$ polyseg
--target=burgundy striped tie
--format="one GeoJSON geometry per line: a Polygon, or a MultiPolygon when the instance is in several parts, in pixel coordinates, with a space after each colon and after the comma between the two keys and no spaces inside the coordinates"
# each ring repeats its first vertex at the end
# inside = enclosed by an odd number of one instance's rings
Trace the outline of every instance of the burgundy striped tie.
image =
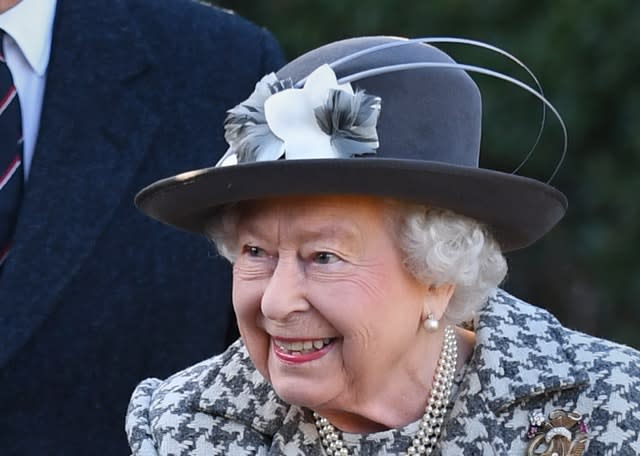
{"type": "Polygon", "coordinates": [[[17,94],[10,71],[5,61],[3,49],[4,32],[0,29],[0,270],[9,253],[19,207],[22,197],[24,182],[24,172],[22,166],[22,130],[21,113],[17,94]]]}

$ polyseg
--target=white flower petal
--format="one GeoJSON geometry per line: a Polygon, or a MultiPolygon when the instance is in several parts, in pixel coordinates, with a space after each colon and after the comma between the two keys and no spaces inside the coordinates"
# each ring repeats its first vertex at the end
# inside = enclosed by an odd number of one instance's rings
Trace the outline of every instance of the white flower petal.
{"type": "Polygon", "coordinates": [[[350,94],[354,93],[350,83],[341,84],[343,85],[338,84],[336,76],[333,70],[327,63],[319,67],[309,75],[302,90],[303,90],[312,101],[314,107],[320,106],[326,102],[330,90],[342,90],[350,94]]]}
{"type": "Polygon", "coordinates": [[[285,151],[286,159],[305,159],[328,158],[337,158],[338,156],[331,145],[331,138],[318,129],[316,130],[308,130],[304,132],[299,131],[294,134],[289,135],[284,147],[285,151]]]}
{"type": "Polygon", "coordinates": [[[284,149],[287,159],[316,158],[323,158],[333,156],[333,152],[330,143],[330,137],[321,130],[315,119],[314,107],[304,92],[298,89],[290,89],[275,94],[265,102],[265,117],[272,132],[284,142],[284,149]]]}
{"type": "Polygon", "coordinates": [[[264,106],[265,116],[268,126],[275,135],[286,142],[288,133],[295,129],[301,129],[306,130],[310,128],[317,128],[315,120],[314,107],[304,93],[299,89],[288,89],[273,95],[267,99],[264,106]]]}
{"type": "MultiPolygon", "coordinates": [[[[267,98],[264,104],[265,119],[271,132],[284,143],[284,152],[287,159],[324,158],[335,158],[340,156],[332,146],[330,136],[322,131],[315,117],[315,110],[326,103],[331,90],[344,90],[349,93],[354,94],[350,84],[338,85],[334,71],[327,65],[322,65],[309,75],[302,89],[286,89],[267,98]]],[[[275,149],[269,147],[268,157],[275,153],[275,149]]],[[[259,160],[263,159],[262,152],[259,160]]]]}
{"type": "Polygon", "coordinates": [[[238,164],[237,155],[234,153],[228,154],[228,156],[225,152],[225,154],[215,166],[218,167],[222,167],[236,165],[238,164]]]}

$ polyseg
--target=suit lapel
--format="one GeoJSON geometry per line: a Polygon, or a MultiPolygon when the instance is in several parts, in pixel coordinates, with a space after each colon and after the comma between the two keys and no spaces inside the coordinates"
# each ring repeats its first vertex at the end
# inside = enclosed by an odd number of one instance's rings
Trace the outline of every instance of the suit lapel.
{"type": "Polygon", "coordinates": [[[0,278],[0,366],[4,364],[29,338],[56,304],[56,299],[91,251],[99,235],[123,199],[130,199],[134,190],[129,184],[143,157],[159,121],[153,110],[142,102],[144,91],[149,91],[157,72],[153,71],[153,61],[134,25],[129,22],[125,8],[119,0],[108,2],[76,2],[72,0],[58,0],[51,55],[36,150],[17,227],[17,233],[13,249],[0,278]],[[79,29],[91,31],[87,36],[75,35],[79,29]],[[145,132],[138,135],[129,135],[133,131],[145,132]]]}

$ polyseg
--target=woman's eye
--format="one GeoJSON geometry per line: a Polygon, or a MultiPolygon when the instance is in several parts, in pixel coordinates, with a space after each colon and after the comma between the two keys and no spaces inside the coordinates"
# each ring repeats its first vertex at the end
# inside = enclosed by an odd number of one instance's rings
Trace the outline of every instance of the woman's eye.
{"type": "Polygon", "coordinates": [[[247,254],[251,257],[261,257],[265,256],[265,254],[264,250],[259,247],[250,245],[246,245],[243,250],[247,254]]]}
{"type": "Polygon", "coordinates": [[[321,264],[329,264],[335,262],[339,260],[338,256],[332,253],[328,252],[319,252],[315,254],[313,258],[314,262],[321,264]]]}

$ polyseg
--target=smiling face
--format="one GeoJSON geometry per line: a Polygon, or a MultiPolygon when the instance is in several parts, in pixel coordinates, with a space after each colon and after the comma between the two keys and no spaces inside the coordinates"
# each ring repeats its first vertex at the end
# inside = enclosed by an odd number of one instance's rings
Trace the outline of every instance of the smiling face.
{"type": "Polygon", "coordinates": [[[372,397],[382,397],[390,390],[406,387],[405,382],[421,382],[418,366],[423,366],[425,359],[421,318],[427,288],[403,268],[401,252],[396,246],[389,221],[385,221],[385,203],[380,199],[364,197],[303,197],[269,200],[241,205],[238,226],[238,251],[233,274],[233,300],[241,335],[257,369],[273,386],[278,395],[288,402],[321,411],[341,410],[355,412],[372,397]]]}

